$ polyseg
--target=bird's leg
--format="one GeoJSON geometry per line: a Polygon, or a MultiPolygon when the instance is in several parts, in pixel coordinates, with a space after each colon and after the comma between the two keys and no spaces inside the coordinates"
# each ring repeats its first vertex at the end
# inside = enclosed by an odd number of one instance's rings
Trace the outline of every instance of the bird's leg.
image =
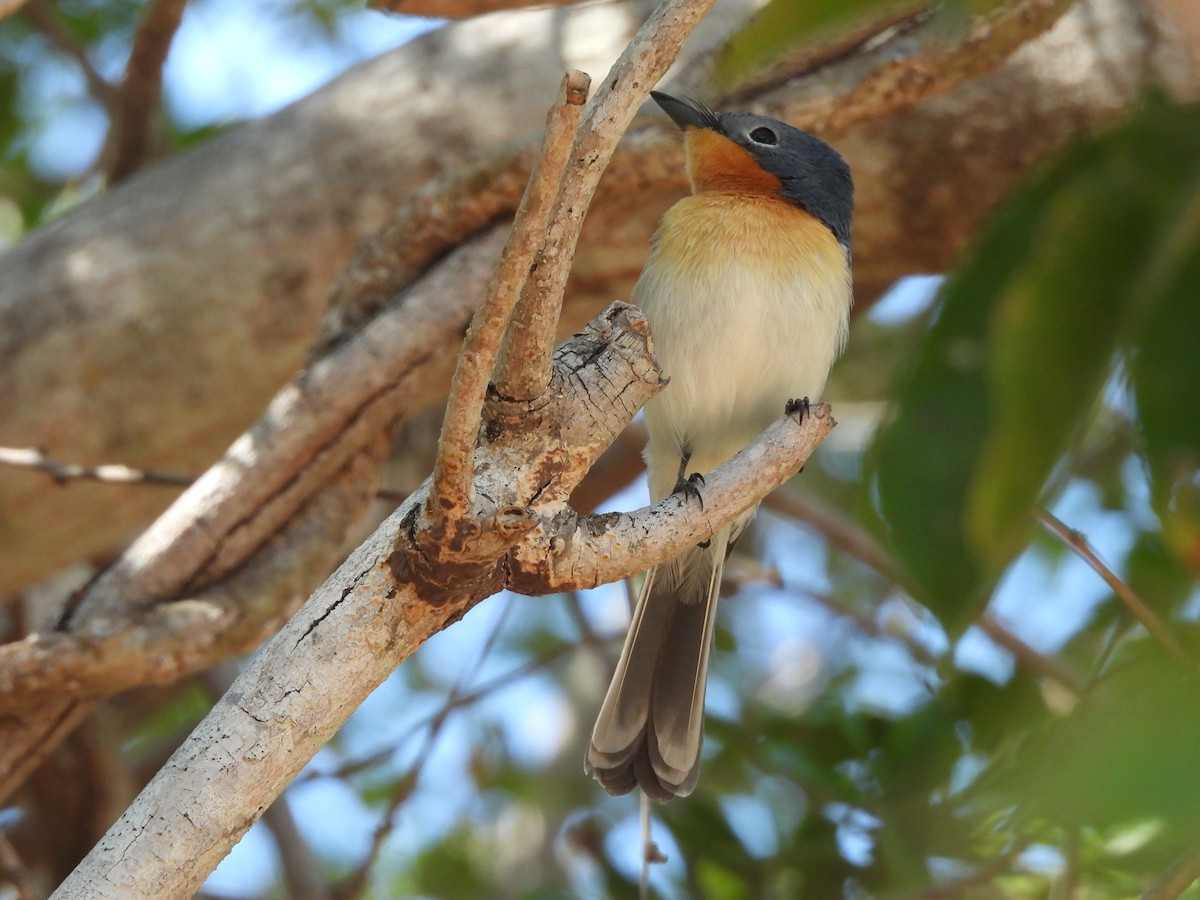
{"type": "Polygon", "coordinates": [[[704,484],[704,479],[701,473],[697,472],[686,474],[687,466],[691,457],[691,450],[686,450],[681,453],[679,469],[677,475],[677,480],[673,489],[672,493],[682,493],[686,498],[696,500],[703,510],[704,503],[698,488],[704,484]]]}

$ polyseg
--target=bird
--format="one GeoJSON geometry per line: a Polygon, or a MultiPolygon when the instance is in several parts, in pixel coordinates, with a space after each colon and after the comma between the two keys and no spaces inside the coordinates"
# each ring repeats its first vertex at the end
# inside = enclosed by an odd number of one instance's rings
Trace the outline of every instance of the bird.
{"type": "MultiPolygon", "coordinates": [[[[645,405],[644,416],[648,438],[645,454],[652,502],[681,491],[702,501],[703,475],[738,454],[780,415],[819,396],[847,338],[852,291],[850,254],[854,188],[849,166],[828,143],[781,121],[749,113],[718,113],[697,100],[651,91],[652,98],[682,131],[691,194],[676,202],[661,219],[631,298],[647,318],[658,362],[669,380],[664,390],[645,405]]],[[[585,769],[610,795],[626,794],[636,786],[659,803],[692,793],[699,778],[706,682],[722,570],[727,554],[756,513],[755,507],[702,543],[649,571],[637,596],[630,628],[586,751],[585,769]]]]}

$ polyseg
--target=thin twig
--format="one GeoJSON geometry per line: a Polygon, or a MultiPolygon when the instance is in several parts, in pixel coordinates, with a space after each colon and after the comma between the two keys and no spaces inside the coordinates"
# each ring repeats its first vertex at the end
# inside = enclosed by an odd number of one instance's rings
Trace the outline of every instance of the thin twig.
{"type": "Polygon", "coordinates": [[[172,486],[188,486],[195,480],[190,476],[139,469],[117,464],[105,464],[97,466],[85,466],[80,464],[60,462],[48,457],[41,449],[0,447],[0,464],[43,471],[59,484],[65,484],[72,480],[90,480],[108,483],[139,483],[172,486]]]}
{"type": "Polygon", "coordinates": [[[453,690],[444,705],[415,723],[402,737],[375,751],[347,762],[330,771],[324,772],[307,772],[296,780],[300,783],[323,779],[344,779],[366,770],[394,756],[397,747],[402,746],[423,730],[432,727],[449,713],[472,705],[496,691],[546,668],[578,650],[578,642],[573,642],[549,650],[470,690],[453,690]]]}
{"type": "Polygon", "coordinates": [[[1162,621],[1142,600],[1133,589],[1099,558],[1084,534],[1069,527],[1047,510],[1040,510],[1037,515],[1038,521],[1053,535],[1063,542],[1096,571],[1148,631],[1174,659],[1189,667],[1195,667],[1195,662],[1171,634],[1162,621]]]}
{"type": "Polygon", "coordinates": [[[507,243],[492,278],[484,301],[472,320],[458,362],[451,388],[439,443],[428,509],[436,520],[465,516],[473,500],[474,450],[487,386],[493,372],[505,330],[547,228],[552,209],[550,186],[558,187],[565,171],[570,140],[579,121],[578,109],[590,85],[590,77],[576,70],[565,75],[556,102],[552,107],[539,161],[528,184],[507,243]]]}
{"type": "Polygon", "coordinates": [[[579,0],[369,0],[368,7],[413,16],[430,17],[444,19],[464,19],[501,11],[522,9],[532,7],[564,6],[579,2],[579,0]]]}
{"type": "Polygon", "coordinates": [[[914,598],[919,598],[920,594],[897,562],[865,531],[845,516],[818,501],[786,491],[774,491],[764,499],[763,506],[771,511],[808,524],[823,536],[828,542],[866,565],[914,598]]]}
{"type": "Polygon", "coordinates": [[[646,95],[648,89],[659,81],[676,58],[681,46],[699,20],[706,14],[716,0],[664,0],[638,31],[591,100],[571,156],[570,178],[563,186],[552,221],[551,232],[537,262],[537,268],[525,285],[520,306],[527,311],[522,318],[533,324],[539,345],[529,347],[537,356],[526,356],[526,374],[541,380],[527,385],[524,392],[531,397],[539,396],[546,387],[563,294],[583,222],[593,194],[617,144],[646,95]]]}
{"type": "Polygon", "coordinates": [[[112,115],[105,151],[106,166],[109,184],[118,183],[139,168],[144,162],[150,141],[153,117],[158,107],[162,85],[162,71],[175,34],[179,27],[187,0],[151,0],[134,35],[124,77],[110,107],[112,115]]]}
{"type": "MultiPolygon", "coordinates": [[[[522,257],[523,269],[505,287],[512,295],[505,300],[512,310],[511,322],[507,326],[495,380],[496,389],[501,396],[511,400],[526,400],[535,397],[528,392],[544,381],[541,373],[530,373],[527,359],[531,342],[536,346],[538,338],[524,290],[536,260],[546,240],[552,212],[556,212],[556,201],[564,190],[563,179],[567,171],[567,164],[582,118],[591,78],[579,72],[571,72],[564,83],[566,102],[555,106],[548,117],[542,162],[531,178],[529,188],[529,206],[539,211],[537,232],[530,231],[528,238],[537,242],[527,244],[528,254],[522,257]]],[[[556,305],[561,303],[561,296],[552,300],[556,305]]]]}
{"type": "Polygon", "coordinates": [[[95,67],[89,58],[86,45],[64,26],[47,0],[30,0],[25,7],[25,13],[35,28],[45,36],[56,48],[75,62],[86,80],[90,92],[107,110],[111,111],[115,95],[115,88],[95,67]]]}
{"type": "Polygon", "coordinates": [[[1009,630],[989,613],[984,613],[977,622],[978,628],[995,643],[1013,656],[1018,663],[1037,675],[1051,679],[1070,691],[1076,696],[1081,696],[1085,688],[1083,680],[1062,662],[1041,653],[1009,630]]]}

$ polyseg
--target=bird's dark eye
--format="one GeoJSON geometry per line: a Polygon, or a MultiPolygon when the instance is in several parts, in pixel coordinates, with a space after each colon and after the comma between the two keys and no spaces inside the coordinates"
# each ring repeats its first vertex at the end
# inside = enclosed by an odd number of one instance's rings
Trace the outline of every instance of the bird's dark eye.
{"type": "Polygon", "coordinates": [[[760,126],[753,129],[749,134],[750,139],[756,143],[760,144],[773,146],[778,143],[778,138],[775,132],[769,128],[764,126],[760,126]]]}

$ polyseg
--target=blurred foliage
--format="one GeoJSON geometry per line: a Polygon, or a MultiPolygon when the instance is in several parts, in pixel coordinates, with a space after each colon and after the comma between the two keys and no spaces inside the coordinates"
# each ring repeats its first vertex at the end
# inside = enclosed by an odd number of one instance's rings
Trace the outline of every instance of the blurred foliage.
{"type": "MultiPolygon", "coordinates": [[[[843,424],[790,490],[842,512],[838,530],[820,531],[778,513],[760,515],[753,551],[780,572],[778,581],[733,584],[718,629],[702,779],[694,796],[653,810],[653,840],[668,859],[650,877],[659,896],[716,898],[1131,897],[1197,850],[1200,821],[1198,672],[1168,656],[1068,546],[1034,529],[1032,512],[1044,505],[1087,536],[1188,653],[1200,660],[1200,415],[1200,111],[1151,98],[1127,121],[1068,150],[1011,196],[929,305],[916,298],[860,318],[828,392],[843,424]],[[1007,654],[975,629],[985,612],[1018,639],[1007,654]]],[[[580,598],[492,599],[426,646],[358,711],[288,794],[299,825],[334,886],[364,882],[371,897],[636,897],[640,842],[636,800],[605,797],[582,773],[582,750],[620,639],[622,593],[611,589],[580,598]]],[[[28,104],[31,53],[50,54],[45,38],[17,15],[0,26],[0,192],[36,224],[68,186],[43,180],[29,164],[29,134],[45,111],[28,104]]],[[[878,0],[808,4],[777,0],[732,43],[724,61],[732,78],[882,5],[878,0]]],[[[142,3],[56,3],[59,20],[103,63],[136,22],[142,3]]],[[[125,730],[127,753],[156,759],[209,701],[193,686],[125,730]]],[[[226,871],[237,895],[287,896],[269,853],[249,840],[226,871]]],[[[350,0],[287,0],[280,8],[332,36],[350,0]]],[[[167,151],[204,141],[219,128],[188,129],[164,122],[167,151]]],[[[962,20],[990,4],[958,0],[943,9],[962,20]]]]}
{"type": "Polygon", "coordinates": [[[1134,120],[1074,149],[1007,205],[972,255],[946,283],[935,322],[898,397],[897,414],[878,435],[869,478],[883,529],[921,588],[923,602],[955,629],[972,621],[1002,572],[1026,543],[1033,524],[1030,510],[1066,476],[1077,445],[1115,378],[1131,380],[1142,418],[1143,456],[1155,483],[1156,510],[1168,527],[1163,536],[1183,567],[1196,552],[1193,496],[1200,431],[1194,424],[1194,393],[1181,386],[1197,384],[1197,304],[1200,288],[1200,115],[1152,98],[1134,120]]]}

